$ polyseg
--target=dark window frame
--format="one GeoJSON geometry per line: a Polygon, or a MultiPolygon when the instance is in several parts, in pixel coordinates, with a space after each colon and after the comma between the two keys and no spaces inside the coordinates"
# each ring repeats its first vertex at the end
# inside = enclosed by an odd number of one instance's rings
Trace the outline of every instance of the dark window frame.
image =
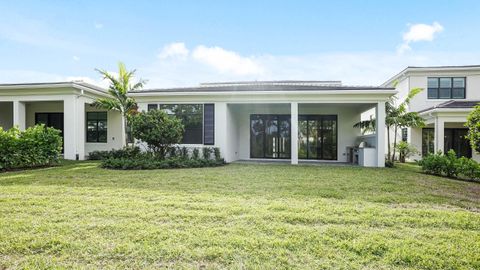
{"type": "MultiPolygon", "coordinates": [[[[292,136],[291,129],[291,115],[289,114],[251,114],[250,117],[249,125],[250,143],[249,141],[250,147],[249,146],[250,151],[250,155],[249,153],[250,158],[255,159],[291,159],[291,149],[289,155],[290,156],[280,157],[270,157],[266,156],[266,137],[267,135],[265,131],[263,134],[263,147],[262,151],[263,155],[261,157],[257,157],[252,155],[252,135],[251,126],[253,118],[260,117],[262,117],[264,125],[265,125],[267,119],[276,117],[276,120],[279,121],[280,119],[285,120],[289,123],[290,130],[289,134],[290,144],[290,149],[291,147],[291,140],[292,136]]],[[[280,134],[278,125],[278,121],[277,123],[277,138],[280,138],[280,134]]]]}
{"type": "Polygon", "coordinates": [[[87,143],[108,143],[108,113],[105,111],[96,111],[92,112],[86,112],[85,121],[85,131],[86,137],[85,139],[87,143]],[[89,122],[94,122],[96,121],[95,127],[96,127],[94,132],[96,133],[95,140],[90,140],[89,136],[88,123],[89,122]],[[99,125],[100,120],[101,121],[105,121],[105,131],[106,133],[105,140],[100,140],[99,125]],[[93,119],[89,120],[89,115],[93,115],[93,113],[97,115],[96,119],[93,119]],[[98,115],[100,114],[105,115],[105,120],[99,118],[98,115]]]}
{"type": "Polygon", "coordinates": [[[163,110],[169,115],[173,115],[180,119],[182,119],[182,118],[173,113],[169,113],[168,111],[163,109],[162,106],[170,106],[177,105],[175,106],[190,105],[198,105],[201,107],[201,111],[202,112],[198,113],[202,118],[200,122],[201,122],[201,132],[199,132],[201,135],[201,140],[198,142],[192,142],[194,143],[186,142],[184,141],[186,136],[185,135],[186,131],[187,133],[187,128],[185,128],[184,135],[183,137],[182,135],[182,142],[180,142],[180,144],[185,145],[203,145],[204,143],[204,135],[203,137],[204,131],[204,103],[156,103],[154,104],[150,104],[147,106],[153,105],[157,105],[157,109],[163,110]]]}
{"type": "Polygon", "coordinates": [[[426,155],[435,153],[435,132],[434,128],[423,128],[422,131],[421,144],[422,142],[422,156],[426,156],[426,155]],[[433,149],[429,149],[431,148],[427,145],[424,144],[429,143],[424,141],[424,138],[427,132],[429,133],[433,133],[432,139],[433,141],[433,149]],[[432,151],[429,151],[430,150],[432,151]]]}
{"type": "MultiPolygon", "coordinates": [[[[322,115],[312,114],[308,114],[306,115],[299,115],[299,119],[298,120],[299,122],[303,120],[304,118],[307,122],[307,156],[306,158],[302,158],[300,159],[315,160],[338,160],[338,115],[322,115]],[[323,120],[327,120],[330,118],[334,119],[336,123],[335,126],[335,147],[336,145],[335,157],[331,159],[325,159],[323,154],[324,154],[322,150],[319,156],[319,153],[317,153],[317,157],[310,157],[308,149],[310,149],[309,144],[309,133],[308,122],[311,121],[316,121],[317,129],[317,133],[319,132],[323,132],[323,120]],[[320,126],[319,124],[320,121],[320,126]]],[[[323,150],[323,140],[322,143],[321,149],[323,150]]],[[[323,137],[323,135],[319,135],[322,137],[323,137]]]]}
{"type": "Polygon", "coordinates": [[[433,99],[431,100],[438,99],[466,99],[467,79],[466,77],[428,77],[427,79],[427,99],[433,99]],[[448,88],[441,87],[440,82],[441,79],[450,79],[450,87],[448,88]],[[454,79],[463,79],[464,85],[464,87],[454,87],[454,79]],[[454,97],[453,93],[454,91],[455,90],[462,90],[463,92],[463,97],[454,97]],[[441,90],[446,90],[444,89],[448,89],[449,93],[449,97],[440,97],[440,94],[441,90]],[[437,87],[430,87],[428,84],[429,79],[430,80],[437,80],[437,87]]]}
{"type": "Polygon", "coordinates": [[[203,144],[206,145],[215,145],[215,104],[211,103],[207,103],[209,104],[203,104],[203,117],[202,121],[203,135],[203,144]],[[206,111],[206,107],[212,107],[213,117],[212,121],[213,127],[212,141],[210,142],[206,142],[205,138],[208,131],[205,127],[205,123],[206,117],[205,118],[206,111]]]}
{"type": "Polygon", "coordinates": [[[401,129],[402,141],[407,142],[408,140],[408,128],[403,128],[401,129]]]}

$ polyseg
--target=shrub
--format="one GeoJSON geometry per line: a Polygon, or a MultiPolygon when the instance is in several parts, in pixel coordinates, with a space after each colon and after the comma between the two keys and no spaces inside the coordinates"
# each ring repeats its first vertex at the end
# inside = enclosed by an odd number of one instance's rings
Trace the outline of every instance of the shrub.
{"type": "Polygon", "coordinates": [[[220,148],[216,147],[215,146],[214,151],[215,160],[222,160],[221,155],[220,148]]]}
{"type": "Polygon", "coordinates": [[[188,159],[189,157],[189,152],[188,148],[184,146],[184,148],[183,146],[180,150],[180,157],[184,159],[188,159]]]}
{"type": "Polygon", "coordinates": [[[43,125],[38,125],[28,128],[24,131],[19,131],[18,128],[14,127],[6,131],[0,128],[0,170],[4,170],[52,165],[58,163],[62,148],[62,139],[60,135],[60,131],[43,125]]]}
{"type": "Polygon", "coordinates": [[[103,160],[109,158],[134,158],[140,155],[141,151],[139,147],[135,146],[136,147],[125,147],[121,149],[113,149],[109,151],[94,151],[89,153],[88,158],[88,159],[93,160],[103,160]]]}
{"type": "Polygon", "coordinates": [[[223,162],[215,160],[197,159],[187,159],[176,157],[163,159],[159,159],[153,156],[149,156],[145,155],[135,159],[117,158],[109,158],[102,161],[101,167],[105,168],[114,169],[133,170],[156,169],[190,168],[209,167],[220,166],[224,164],[223,162]]]}
{"type": "Polygon", "coordinates": [[[480,152],[480,105],[477,105],[473,111],[471,112],[467,118],[467,122],[466,122],[465,126],[468,127],[468,132],[466,137],[469,141],[473,150],[473,151],[480,152]]]}
{"type": "Polygon", "coordinates": [[[138,139],[146,143],[158,158],[165,158],[168,151],[172,145],[180,142],[183,135],[184,128],[180,120],[172,116],[167,115],[166,113],[160,110],[152,110],[147,112],[143,112],[135,115],[131,118],[132,133],[134,138],[138,139]]]}
{"type": "Polygon", "coordinates": [[[212,151],[213,151],[212,149],[208,147],[204,147],[202,150],[202,153],[203,159],[209,160],[211,157],[212,151]]]}
{"type": "Polygon", "coordinates": [[[395,167],[394,162],[393,162],[390,160],[386,159],[385,162],[385,167],[389,168],[393,168],[395,167]]]}
{"type": "Polygon", "coordinates": [[[192,159],[199,159],[200,153],[199,155],[199,150],[198,148],[194,148],[192,151],[192,159]]]}
{"type": "Polygon", "coordinates": [[[459,177],[466,178],[472,180],[476,180],[480,179],[480,166],[475,160],[464,157],[458,158],[453,150],[451,150],[444,156],[440,151],[436,154],[432,154],[428,155],[418,162],[421,166],[423,171],[428,174],[440,175],[444,175],[448,177],[459,177]]]}
{"type": "Polygon", "coordinates": [[[175,157],[177,156],[178,148],[176,147],[170,147],[169,152],[169,157],[175,157]]]}
{"type": "Polygon", "coordinates": [[[417,149],[412,145],[405,141],[401,141],[397,144],[396,148],[399,152],[400,156],[400,162],[404,163],[406,159],[410,157],[415,154],[419,153],[417,149]]]}

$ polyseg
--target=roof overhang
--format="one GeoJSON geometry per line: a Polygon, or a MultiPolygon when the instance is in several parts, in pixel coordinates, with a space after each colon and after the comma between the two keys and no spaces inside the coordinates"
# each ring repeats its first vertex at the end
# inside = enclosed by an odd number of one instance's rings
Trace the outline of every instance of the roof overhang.
{"type": "Polygon", "coordinates": [[[42,95],[50,95],[73,94],[81,94],[93,97],[104,97],[109,96],[105,89],[89,84],[82,82],[56,82],[54,83],[35,83],[13,84],[0,84],[0,96],[19,96],[42,95]]]}

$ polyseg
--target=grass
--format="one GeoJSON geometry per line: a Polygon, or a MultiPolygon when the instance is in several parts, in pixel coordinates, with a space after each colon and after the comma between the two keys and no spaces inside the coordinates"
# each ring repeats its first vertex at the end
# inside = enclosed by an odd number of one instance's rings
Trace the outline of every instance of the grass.
{"type": "Polygon", "coordinates": [[[96,162],[69,162],[60,167],[0,174],[0,269],[102,268],[106,269],[123,268],[265,269],[480,269],[480,184],[459,181],[421,174],[411,165],[395,169],[382,169],[334,166],[307,166],[235,164],[217,168],[137,171],[116,171],[100,169],[96,162]]]}

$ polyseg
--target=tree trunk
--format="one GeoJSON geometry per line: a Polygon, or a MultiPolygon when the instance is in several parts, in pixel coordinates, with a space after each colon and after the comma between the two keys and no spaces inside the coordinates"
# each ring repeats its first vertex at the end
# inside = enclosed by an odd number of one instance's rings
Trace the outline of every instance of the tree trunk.
{"type": "Polygon", "coordinates": [[[392,161],[391,159],[392,163],[393,163],[395,159],[396,150],[396,146],[397,136],[398,127],[399,126],[395,125],[394,130],[394,139],[393,148],[392,161]]]}
{"type": "Polygon", "coordinates": [[[390,126],[387,126],[387,150],[388,148],[387,155],[387,159],[390,160],[391,156],[390,138],[390,126]]]}

